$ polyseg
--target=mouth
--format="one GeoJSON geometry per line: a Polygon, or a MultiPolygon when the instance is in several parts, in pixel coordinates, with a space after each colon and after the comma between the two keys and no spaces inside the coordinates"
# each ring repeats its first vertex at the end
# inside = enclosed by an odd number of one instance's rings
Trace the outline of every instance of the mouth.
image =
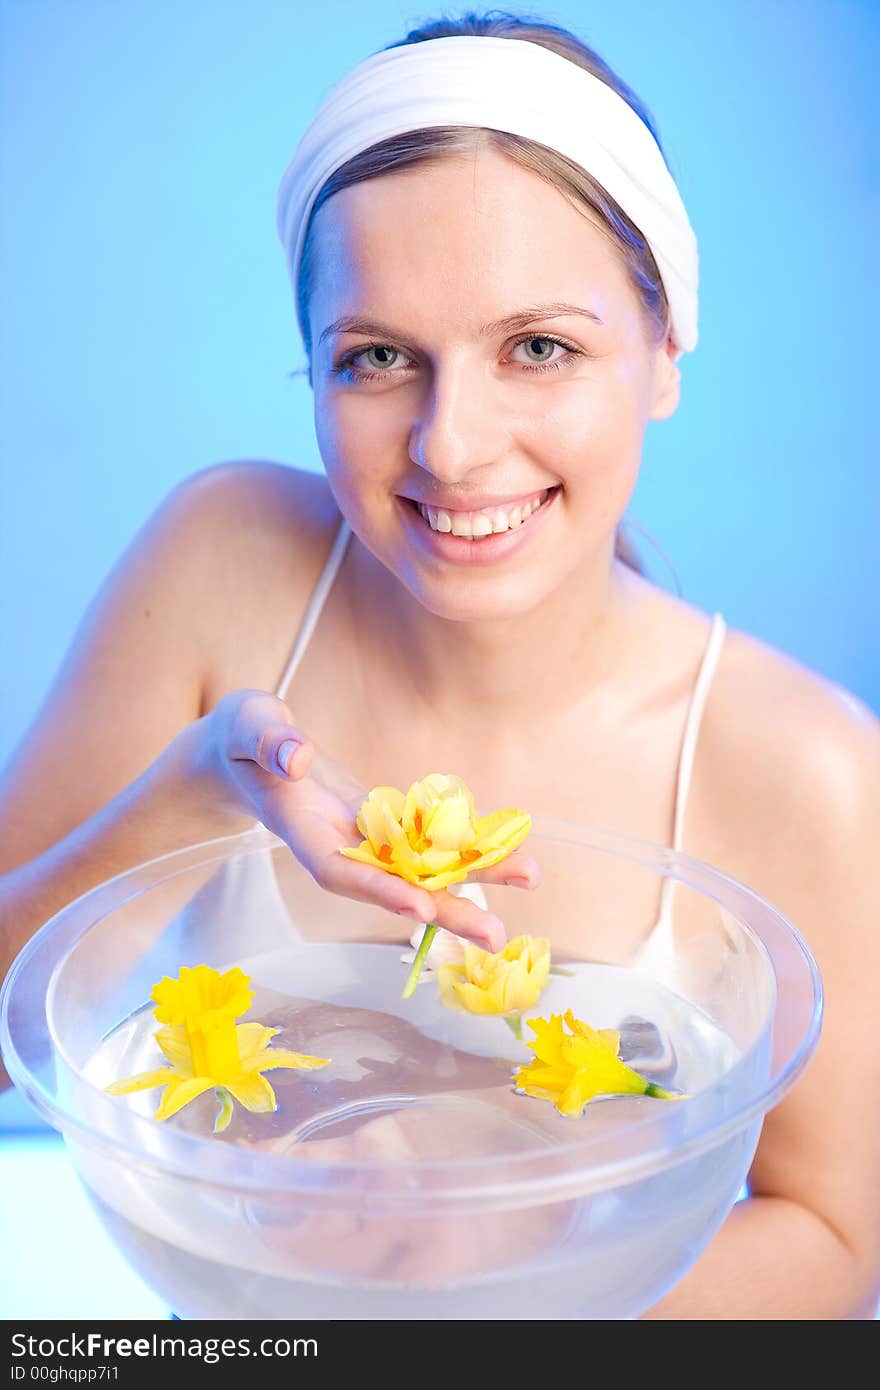
{"type": "Polygon", "coordinates": [[[562,492],[562,483],[532,496],[523,516],[523,507],[487,507],[484,512],[452,513],[426,506],[399,494],[398,501],[406,517],[407,527],[418,544],[429,555],[461,564],[485,564],[503,559],[531,537],[537,537],[546,514],[553,509],[557,493],[562,492]]]}
{"type": "Polygon", "coordinates": [[[452,511],[427,505],[405,497],[400,498],[415,515],[419,517],[425,526],[437,535],[449,535],[474,543],[483,543],[495,536],[518,530],[529,523],[532,517],[549,502],[559,489],[558,484],[525,498],[515,505],[494,506],[472,511],[456,510],[452,511]]]}

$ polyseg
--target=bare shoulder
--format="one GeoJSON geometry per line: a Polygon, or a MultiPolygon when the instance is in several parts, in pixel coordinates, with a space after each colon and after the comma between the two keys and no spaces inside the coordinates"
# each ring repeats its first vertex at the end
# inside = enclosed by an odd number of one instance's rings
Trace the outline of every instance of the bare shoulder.
{"type": "Polygon", "coordinates": [[[169,496],[167,506],[187,513],[207,538],[213,533],[228,554],[262,552],[270,546],[272,561],[284,556],[288,563],[320,543],[340,517],[325,476],[267,460],[237,460],[213,464],[185,478],[169,496]]]}
{"type": "Polygon", "coordinates": [[[880,720],[865,702],[841,685],[766,642],[740,630],[728,628],[719,669],[712,723],[718,736],[718,746],[729,765],[744,760],[747,768],[763,767],[768,778],[796,778],[797,789],[807,797],[814,786],[826,794],[836,792],[835,804],[839,810],[848,792],[855,793],[867,760],[880,754],[880,720]]]}
{"type": "Polygon", "coordinates": [[[188,518],[181,528],[214,561],[205,567],[202,596],[202,644],[205,655],[203,710],[211,709],[226,690],[244,685],[273,690],[280,674],[302,609],[319,574],[341,518],[325,476],[271,461],[238,460],[215,464],[183,480],[172,503],[188,518]]]}
{"type": "Polygon", "coordinates": [[[304,586],[319,564],[323,536],[332,529],[333,507],[323,480],[273,463],[220,464],[187,477],[167,494],[127,546],[86,609],[48,691],[0,777],[0,810],[8,827],[0,853],[0,872],[29,860],[69,832],[143,772],[181,729],[212,707],[207,701],[225,678],[234,686],[273,686],[283,664],[304,586]]]}
{"type": "Polygon", "coordinates": [[[762,640],[737,629],[728,629],[700,734],[699,775],[695,772],[694,794],[700,823],[708,829],[709,842],[694,851],[711,859],[761,891],[780,896],[794,891],[792,878],[805,885],[814,875],[841,873],[880,825],[880,720],[865,702],[837,683],[762,640]]]}

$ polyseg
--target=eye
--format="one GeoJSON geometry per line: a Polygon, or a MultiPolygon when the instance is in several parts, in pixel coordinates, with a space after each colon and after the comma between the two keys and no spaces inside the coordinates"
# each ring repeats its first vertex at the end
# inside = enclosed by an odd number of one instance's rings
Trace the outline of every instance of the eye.
{"type": "MultiPolygon", "coordinates": [[[[406,368],[393,369],[397,358],[409,359],[397,349],[386,343],[373,343],[344,354],[333,369],[334,374],[357,381],[368,381],[395,375],[406,368]],[[366,369],[356,365],[357,359],[371,355],[379,359],[366,369]]],[[[534,373],[557,371],[578,357],[583,357],[587,354],[561,338],[550,335],[530,333],[521,337],[512,345],[511,351],[526,344],[531,352],[535,344],[544,345],[537,351],[544,354],[556,347],[565,349],[561,356],[536,363],[518,363],[521,370],[534,373]]]]}
{"type": "Polygon", "coordinates": [[[542,345],[545,353],[549,347],[551,352],[554,347],[559,347],[567,349],[562,356],[554,360],[548,356],[542,362],[525,364],[524,369],[530,371],[558,370],[561,364],[573,357],[581,354],[569,344],[558,338],[542,334],[531,334],[518,340],[513,347],[527,346],[530,352],[535,344],[542,345]]]}
{"type": "Polygon", "coordinates": [[[387,369],[393,366],[394,362],[389,360],[400,356],[399,351],[387,344],[373,344],[367,347],[345,355],[340,361],[339,369],[349,369],[352,375],[361,379],[370,379],[375,376],[388,374],[387,369]],[[377,371],[365,370],[353,365],[358,357],[367,356],[374,353],[379,358],[378,365],[381,370],[377,371]]]}

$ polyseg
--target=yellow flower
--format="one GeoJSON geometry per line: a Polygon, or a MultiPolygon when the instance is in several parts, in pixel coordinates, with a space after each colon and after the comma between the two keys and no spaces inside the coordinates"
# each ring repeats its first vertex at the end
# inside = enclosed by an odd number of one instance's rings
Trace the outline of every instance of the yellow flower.
{"type": "Polygon", "coordinates": [[[531,830],[531,817],[513,807],[481,817],[476,814],[473,795],[458,776],[433,773],[412,784],[406,794],[393,787],[373,787],[357,814],[357,825],[364,839],[359,846],[341,848],[342,855],[384,870],[432,892],[465,880],[471,872],[496,864],[519,846],[531,830]]]}
{"type": "Polygon", "coordinates": [[[437,980],[442,1002],[448,1007],[484,1015],[520,1014],[534,1005],[547,983],[550,969],[550,939],[521,935],[509,941],[502,951],[494,954],[484,951],[470,942],[464,942],[464,960],[462,964],[444,963],[437,967],[437,980]]]}
{"type": "Polygon", "coordinates": [[[221,1105],[214,1127],[215,1134],[225,1129],[231,1120],[233,1099],[252,1112],[271,1112],[277,1107],[274,1091],[262,1073],[272,1068],[313,1069],[327,1064],[328,1060],[269,1046],[271,1038],[281,1030],[256,1023],[235,1024],[235,1018],[246,1012],[253,997],[249,978],[237,966],[222,974],[210,966],[182,967],[177,980],[165,977],[152,989],[157,1021],[166,1025],[153,1034],[169,1065],[120,1080],[105,1088],[110,1094],[119,1095],[161,1086],[165,1088],[153,1118],[164,1121],[207,1090],[215,1088],[221,1105]]]}
{"type": "Polygon", "coordinates": [[[236,1018],[246,1013],[253,998],[253,992],[249,987],[251,979],[236,966],[222,974],[206,964],[194,967],[181,967],[177,980],[166,976],[152,988],[151,997],[156,1003],[155,1016],[158,1022],[173,1025],[183,1025],[187,1017],[197,1018],[209,1012],[228,1013],[230,1017],[236,1018]]]}
{"type": "Polygon", "coordinates": [[[618,1058],[620,1035],[616,1030],[596,1030],[578,1020],[568,1009],[563,1017],[571,1032],[565,1033],[562,1015],[552,1015],[549,1020],[539,1018],[528,1020],[528,1025],[536,1035],[536,1041],[526,1042],[535,1054],[534,1060],[518,1069],[514,1075],[516,1089],[531,1096],[554,1101],[559,1112],[569,1116],[580,1115],[586,1102],[600,1095],[643,1094],[664,1099],[683,1099],[684,1095],[671,1093],[640,1076],[618,1058]]]}

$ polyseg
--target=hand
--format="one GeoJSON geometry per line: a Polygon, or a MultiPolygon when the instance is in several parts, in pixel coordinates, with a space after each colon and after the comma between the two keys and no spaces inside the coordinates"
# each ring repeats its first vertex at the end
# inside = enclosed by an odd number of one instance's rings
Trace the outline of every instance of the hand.
{"type": "MultiPolygon", "coordinates": [[[[338,849],[362,842],[355,818],[369,791],[319,749],[298,729],[286,703],[268,692],[246,689],[227,693],[205,720],[204,756],[231,807],[248,810],[288,845],[299,862],[322,888],[359,901],[375,904],[421,923],[434,923],[493,952],[503,948],[506,937],[499,917],[445,890],[431,893],[395,875],[341,856],[338,849]],[[279,760],[279,751],[287,753],[286,770],[279,760]]],[[[538,887],[542,877],[536,860],[520,848],[496,865],[470,875],[473,880],[529,888],[538,887]]]]}

